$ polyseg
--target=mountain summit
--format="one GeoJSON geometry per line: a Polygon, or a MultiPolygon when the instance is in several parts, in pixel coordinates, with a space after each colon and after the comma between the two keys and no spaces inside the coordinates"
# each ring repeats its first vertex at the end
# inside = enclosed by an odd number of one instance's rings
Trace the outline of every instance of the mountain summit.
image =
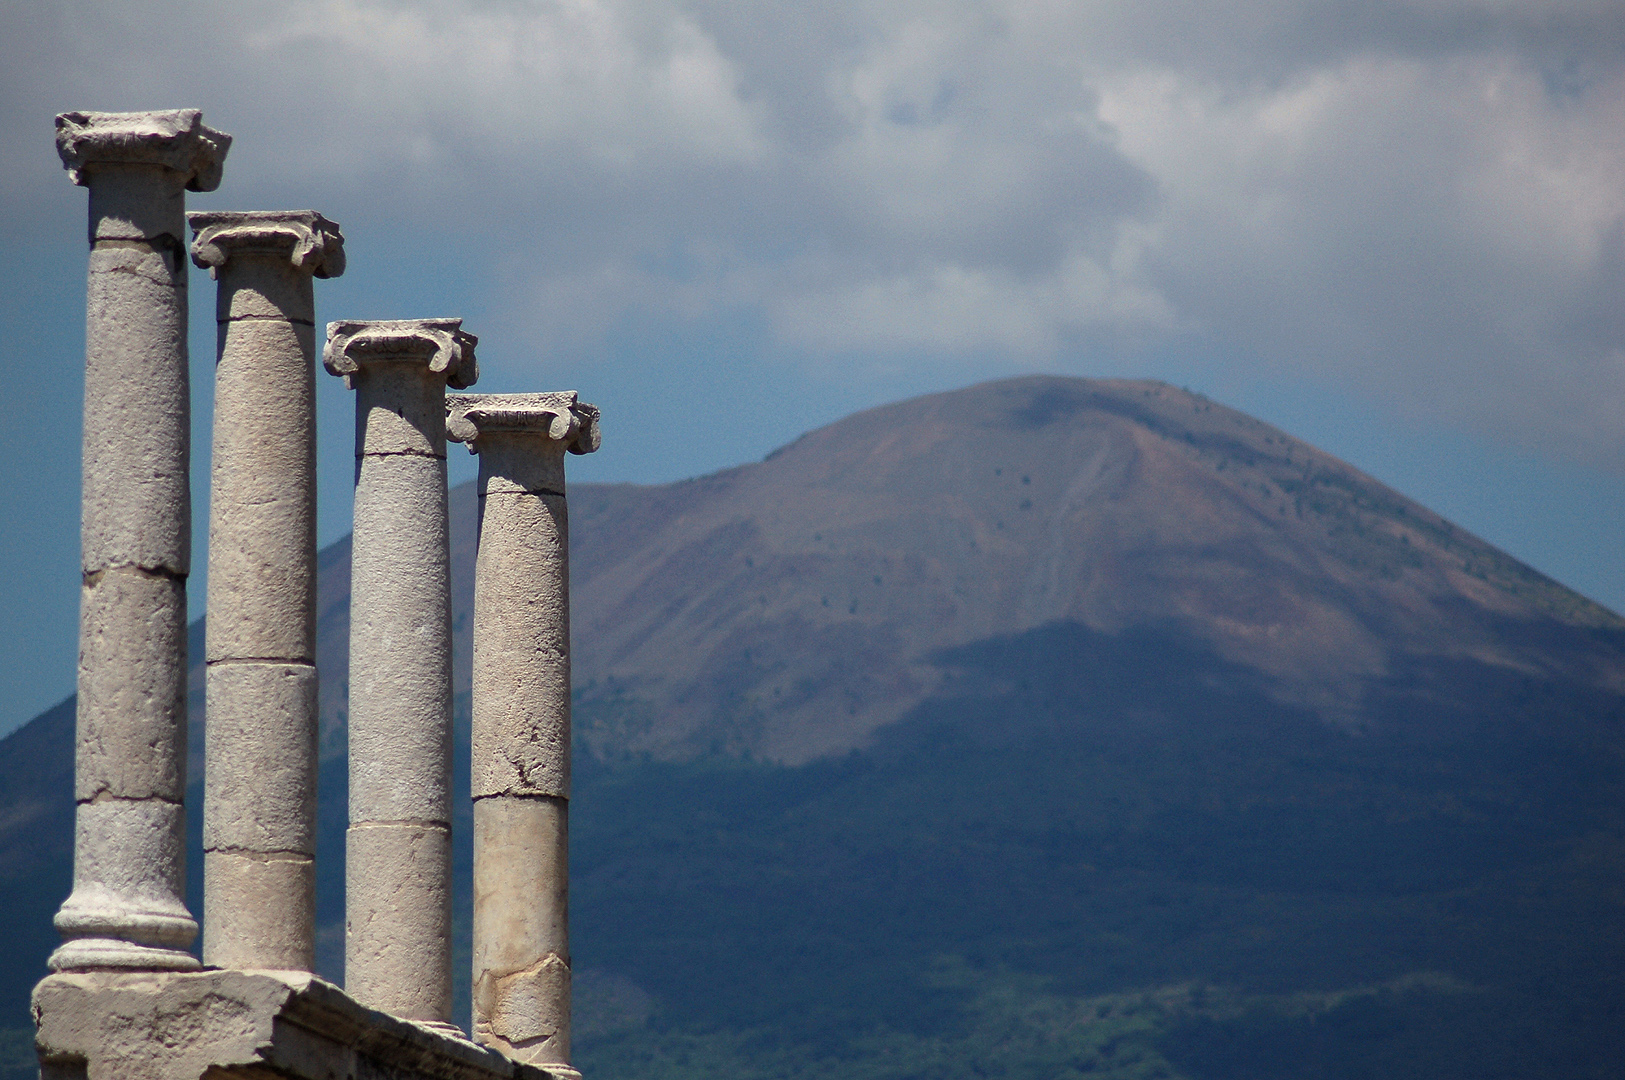
{"type": "Polygon", "coordinates": [[[595,753],[684,757],[716,751],[794,764],[860,747],[942,684],[945,650],[1066,621],[1109,634],[1146,625],[1173,626],[1267,676],[1278,698],[1311,706],[1333,724],[1361,725],[1368,688],[1410,657],[1461,657],[1625,687],[1620,649],[1591,632],[1625,629],[1624,621],[1333,457],[1250,417],[1161,382],[1030,377],[999,381],[868,410],[807,434],[758,463],[663,487],[581,485],[572,490],[572,569],[580,736],[595,753]]]}

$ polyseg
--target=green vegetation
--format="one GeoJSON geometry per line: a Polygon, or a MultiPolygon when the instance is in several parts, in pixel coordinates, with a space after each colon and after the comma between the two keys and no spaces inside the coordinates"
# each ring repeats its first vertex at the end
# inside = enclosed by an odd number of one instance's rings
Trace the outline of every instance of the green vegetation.
{"type": "Polygon", "coordinates": [[[853,1080],[1076,1080],[1183,1080],[1208,1073],[1199,1059],[1190,1061],[1191,1072],[1178,1062],[1218,1042],[1234,1057],[1238,1043],[1254,1032],[1301,1033],[1357,1027],[1380,1027],[1443,998],[1473,992],[1450,978],[1425,973],[1380,985],[1335,992],[1280,995],[1240,994],[1220,988],[1179,985],[1140,992],[1086,996],[1055,994],[1042,980],[1006,972],[977,971],[958,958],[943,958],[925,978],[964,995],[960,1026],[935,1038],[884,1026],[861,1027],[839,1045],[782,1045],[774,1029],[691,1031],[648,1028],[596,1040],[582,1059],[593,1076],[661,1080],[817,1080],[834,1075],[853,1080]]]}
{"type": "Polygon", "coordinates": [[[1466,663],[1401,672],[1371,692],[1372,730],[1353,736],[1273,701],[1264,682],[1169,631],[1109,637],[1061,625],[946,656],[964,678],[865,752],[795,770],[727,761],[579,763],[573,860],[577,968],[612,972],[649,997],[651,1008],[581,1039],[579,1060],[596,1080],[724,1075],[745,1077],[1180,1076],[1196,1079],[1613,1077],[1625,1040],[1615,1021],[1625,994],[1625,701],[1466,663]]]}

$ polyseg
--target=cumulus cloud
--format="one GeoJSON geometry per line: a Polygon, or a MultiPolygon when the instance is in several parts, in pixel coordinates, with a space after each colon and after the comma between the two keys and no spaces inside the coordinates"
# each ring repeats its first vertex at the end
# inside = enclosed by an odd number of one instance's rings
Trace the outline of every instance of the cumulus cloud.
{"type": "Polygon", "coordinates": [[[761,347],[797,362],[952,364],[972,353],[1027,367],[1075,370],[1173,342],[1259,377],[1310,377],[1461,425],[1625,469],[1625,9],[1611,0],[1418,0],[1349,6],[1263,0],[1223,6],[1186,0],[1084,5],[1043,0],[736,4],[699,0],[296,0],[292,3],[60,2],[11,6],[0,19],[13,56],[1,75],[7,236],[24,235],[55,168],[41,144],[44,118],[63,108],[193,103],[240,138],[227,179],[255,195],[290,197],[420,233],[425,247],[463,244],[459,273],[482,276],[499,322],[544,348],[585,348],[627,317],[672,324],[738,314],[761,324],[761,347]]]}

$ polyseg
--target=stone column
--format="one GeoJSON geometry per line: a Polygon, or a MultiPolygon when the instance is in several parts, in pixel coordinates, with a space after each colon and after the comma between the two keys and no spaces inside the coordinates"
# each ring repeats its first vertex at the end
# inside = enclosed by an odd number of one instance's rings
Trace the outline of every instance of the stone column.
{"type": "Polygon", "coordinates": [[[184,191],[216,188],[231,137],[204,127],[197,109],[147,113],[68,113],[56,117],[57,149],[74,182],[90,189],[83,473],[81,618],[76,741],[76,841],[73,891],[54,920],[65,941],[49,959],[55,971],[107,968],[182,970],[199,966],[187,950],[198,928],[184,905],[184,794],[186,783],[186,580],[190,557],[189,406],[184,191]]]}
{"type": "Polygon", "coordinates": [[[480,455],[479,488],[480,521],[475,580],[472,680],[472,780],[474,835],[473,987],[474,1033],[477,1040],[533,1064],[567,1065],[570,1054],[570,957],[568,941],[568,807],[571,754],[567,519],[564,460],[566,451],[583,454],[599,448],[598,410],[566,392],[516,395],[448,395],[448,435],[480,455]]]}
{"type": "Polygon", "coordinates": [[[476,381],[475,338],[461,331],[459,319],[329,323],[324,363],[357,392],[355,513],[352,554],[351,634],[348,705],[350,826],[347,836],[346,989],[361,1003],[406,1018],[449,1024],[451,1007],[450,910],[451,623],[444,397],[446,386],[465,387],[476,381]]]}
{"type": "Polygon", "coordinates": [[[204,797],[204,964],[218,968],[311,970],[314,963],[314,863],[318,709],[315,658],[315,528],[314,277],[335,277],[344,271],[343,241],[336,225],[312,211],[191,213],[193,260],[218,280],[218,339],[212,467],[206,655],[206,777],[204,797]]]}

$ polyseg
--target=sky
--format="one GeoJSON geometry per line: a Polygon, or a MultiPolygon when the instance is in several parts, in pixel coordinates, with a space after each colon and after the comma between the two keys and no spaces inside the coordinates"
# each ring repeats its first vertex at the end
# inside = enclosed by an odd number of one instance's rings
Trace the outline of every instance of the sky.
{"type": "MultiPolygon", "coordinates": [[[[73,691],[86,202],[54,154],[51,118],[60,111],[202,107],[206,122],[235,136],[219,191],[191,196],[192,209],[317,209],[343,226],[349,269],[317,285],[318,319],[460,316],[480,339],[481,391],[575,389],[604,410],[604,449],[570,462],[572,481],[663,482],[757,459],[808,429],[887,401],[1028,372],[1159,378],[1252,413],[1332,452],[1617,611],[1625,603],[1625,7],[1616,0],[1226,0],[743,3],[706,0],[190,0],[37,0],[0,6],[0,337],[9,393],[0,488],[0,548],[12,569],[0,583],[0,733],[73,691]]],[[[214,286],[193,273],[194,612],[203,610],[214,286]]],[[[318,375],[320,541],[348,532],[353,407],[339,380],[318,375]]],[[[473,461],[454,452],[452,480],[472,477],[473,461]]]]}

